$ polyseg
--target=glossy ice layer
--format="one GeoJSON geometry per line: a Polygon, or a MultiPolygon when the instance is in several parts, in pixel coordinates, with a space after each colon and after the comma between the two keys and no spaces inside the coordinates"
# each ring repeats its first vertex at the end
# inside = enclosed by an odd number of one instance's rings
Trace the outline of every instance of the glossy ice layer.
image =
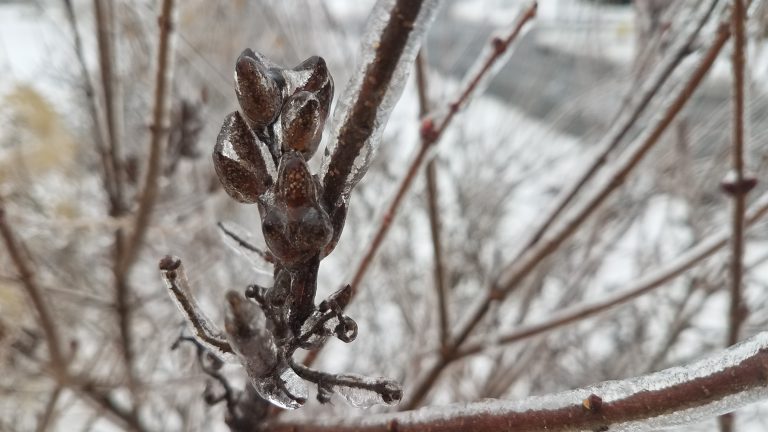
{"type": "MultiPolygon", "coordinates": [[[[351,170],[344,180],[344,190],[339,199],[345,200],[351,190],[365,174],[380,141],[382,132],[393,108],[399,98],[425,33],[438,8],[437,0],[425,0],[422,5],[417,18],[414,22],[404,49],[398,61],[382,102],[377,108],[373,128],[364,142],[355,144],[360,146],[360,150],[353,162],[351,170]]],[[[338,149],[339,136],[353,113],[352,109],[357,101],[366,78],[366,72],[375,62],[381,34],[388,24],[392,9],[396,4],[396,0],[379,0],[373,10],[366,25],[367,31],[362,42],[361,55],[356,71],[351,73],[351,78],[339,100],[333,116],[331,139],[326,149],[321,170],[321,177],[325,179],[329,171],[329,165],[338,149]]]]}

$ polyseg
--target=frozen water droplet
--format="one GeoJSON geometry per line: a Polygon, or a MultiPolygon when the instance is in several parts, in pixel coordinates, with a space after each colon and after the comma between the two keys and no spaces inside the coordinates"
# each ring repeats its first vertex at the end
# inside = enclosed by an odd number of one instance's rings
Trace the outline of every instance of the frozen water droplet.
{"type": "Polygon", "coordinates": [[[361,408],[368,408],[377,404],[394,405],[398,403],[402,397],[402,387],[396,382],[383,377],[373,378],[355,374],[346,374],[338,376],[338,383],[332,386],[333,392],[338,394],[344,398],[347,402],[353,406],[361,408]]]}
{"type": "Polygon", "coordinates": [[[269,402],[279,407],[286,409],[296,409],[302,406],[306,401],[308,397],[308,390],[306,384],[287,364],[283,363],[279,368],[269,375],[259,378],[252,378],[251,382],[259,395],[269,402]]]}

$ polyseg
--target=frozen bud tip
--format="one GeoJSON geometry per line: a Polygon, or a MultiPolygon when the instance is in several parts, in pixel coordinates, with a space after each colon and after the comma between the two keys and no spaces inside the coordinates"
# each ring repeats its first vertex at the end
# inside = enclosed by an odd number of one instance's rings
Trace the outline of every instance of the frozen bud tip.
{"type": "Polygon", "coordinates": [[[162,271],[172,271],[178,269],[181,264],[181,260],[177,257],[169,255],[165,255],[159,262],[159,269],[162,271]]]}

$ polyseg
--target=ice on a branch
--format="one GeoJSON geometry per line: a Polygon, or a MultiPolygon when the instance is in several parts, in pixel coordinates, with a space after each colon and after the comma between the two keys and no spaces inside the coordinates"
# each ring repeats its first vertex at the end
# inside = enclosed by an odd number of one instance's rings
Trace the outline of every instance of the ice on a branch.
{"type": "Polygon", "coordinates": [[[377,405],[394,405],[398,403],[402,396],[402,389],[399,384],[391,380],[384,378],[373,378],[355,374],[344,374],[336,377],[336,384],[332,386],[332,391],[345,399],[351,406],[362,408],[367,408],[377,405]]]}
{"type": "Polygon", "coordinates": [[[342,135],[355,115],[359,115],[360,104],[372,104],[371,100],[360,100],[361,93],[368,84],[370,79],[368,72],[380,60],[377,56],[387,54],[379,52],[382,47],[381,37],[384,30],[389,24],[392,9],[398,3],[394,0],[379,0],[368,19],[366,26],[367,31],[363,38],[361,49],[361,56],[356,70],[351,73],[351,78],[337,103],[333,118],[331,140],[327,145],[322,164],[321,177],[326,181],[331,163],[339,152],[349,152],[353,149],[341,148],[352,145],[359,148],[352,164],[351,170],[343,181],[345,187],[339,199],[344,200],[367,171],[380,140],[383,129],[395,104],[399,98],[414,61],[424,35],[436,13],[438,4],[437,0],[425,0],[412,27],[403,51],[395,67],[381,103],[377,108],[373,124],[362,127],[371,129],[360,132],[365,136],[364,142],[340,143],[343,139],[342,135]]]}

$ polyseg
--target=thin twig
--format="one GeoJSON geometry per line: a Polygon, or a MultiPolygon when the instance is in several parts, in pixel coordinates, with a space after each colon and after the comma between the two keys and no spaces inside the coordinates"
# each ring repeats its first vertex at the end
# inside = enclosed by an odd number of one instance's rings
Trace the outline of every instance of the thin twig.
{"type": "Polygon", "coordinates": [[[762,399],[768,387],[765,377],[768,372],[768,333],[761,333],[743,344],[691,364],[636,378],[606,382],[575,390],[513,402],[501,400],[479,402],[470,404],[425,408],[418,411],[316,421],[309,424],[278,422],[268,425],[269,430],[275,432],[331,431],[342,432],[433,432],[510,431],[522,432],[587,430],[596,431],[617,430],[631,422],[647,422],[650,418],[653,426],[658,428],[695,422],[712,415],[730,411],[762,399]]]}
{"type": "Polygon", "coordinates": [[[608,156],[616,149],[644,112],[662,87],[681,63],[690,53],[702,28],[709,19],[719,0],[711,0],[710,4],[704,9],[696,24],[677,46],[673,48],[662,64],[660,64],[656,72],[650,75],[646,84],[640,90],[640,95],[632,108],[618,119],[597,146],[601,149],[598,155],[580,176],[568,185],[566,190],[558,197],[557,201],[519,253],[523,253],[539,241],[578,194],[608,160],[608,156]]]}
{"type": "Polygon", "coordinates": [[[647,152],[651,149],[687,102],[708,72],[730,35],[728,25],[720,25],[714,39],[696,68],[654,125],[631,145],[617,163],[607,182],[596,190],[583,205],[574,211],[571,216],[561,224],[559,230],[536,244],[502,270],[491,286],[487,296],[480,300],[456,333],[451,345],[418,383],[410,398],[402,405],[402,409],[412,409],[420,404],[445,367],[451,363],[451,357],[484,318],[492,303],[501,300],[532,272],[541,261],[556,251],[560,245],[578,230],[592,213],[621,185],[647,152]]]}
{"type": "MultiPolygon", "coordinates": [[[[447,346],[449,338],[448,294],[445,282],[440,227],[440,218],[438,202],[438,190],[435,158],[433,158],[427,163],[425,172],[426,182],[426,191],[428,207],[428,212],[433,249],[434,269],[434,280],[438,303],[439,333],[441,346],[447,346]]],[[[422,121],[430,109],[426,65],[423,48],[416,57],[416,75],[419,103],[419,116],[422,121]]]]}
{"type": "MultiPolygon", "coordinates": [[[[110,170],[113,178],[111,191],[113,195],[111,204],[110,215],[114,217],[121,217],[125,210],[124,195],[124,176],[122,160],[121,137],[118,128],[117,103],[115,95],[115,89],[117,80],[113,70],[114,66],[114,42],[110,32],[114,30],[113,12],[104,9],[109,7],[104,4],[103,0],[94,0],[94,8],[101,77],[102,90],[104,101],[104,110],[107,141],[108,139],[110,170]]],[[[119,258],[122,245],[120,240],[117,244],[117,255],[119,258]]]]}
{"type": "MultiPolygon", "coordinates": [[[[746,316],[746,312],[742,297],[745,211],[746,207],[746,195],[754,184],[746,178],[744,164],[744,119],[745,75],[745,48],[746,40],[745,27],[747,17],[743,0],[733,0],[731,14],[731,30],[733,34],[732,71],[733,82],[732,93],[733,108],[732,123],[732,174],[734,183],[724,185],[732,197],[732,233],[731,242],[732,248],[730,268],[731,282],[729,316],[728,321],[727,346],[734,344],[738,341],[741,326],[746,316]]],[[[721,432],[731,432],[733,429],[734,417],[732,413],[720,417],[721,432]]]]}
{"type": "Polygon", "coordinates": [[[358,266],[351,283],[353,290],[353,295],[357,292],[366,272],[383,241],[402,201],[409,189],[425,158],[432,146],[438,142],[456,114],[468,101],[478,84],[485,79],[496,62],[506,51],[515,40],[527,23],[535,17],[537,6],[535,0],[526,8],[518,19],[514,28],[505,39],[494,38],[492,44],[494,48],[489,57],[483,60],[483,65],[478,70],[477,74],[471,78],[467,86],[454,101],[449,104],[449,110],[437,126],[430,120],[423,121],[420,148],[408,168],[396,191],[395,195],[387,209],[375,234],[358,266]]]}
{"type": "MultiPolygon", "coordinates": [[[[514,343],[522,340],[541,335],[554,330],[597,315],[648,293],[670,281],[727,246],[731,234],[728,229],[724,229],[709,236],[665,266],[636,280],[628,286],[595,302],[573,306],[556,312],[549,316],[546,321],[535,324],[525,325],[510,332],[497,337],[495,343],[490,344],[484,343],[469,344],[455,354],[452,360],[479,353],[494,346],[514,343]]],[[[753,225],[764,217],[768,212],[768,192],[757,200],[746,217],[746,226],[753,225]]]]}
{"type": "Polygon", "coordinates": [[[173,19],[174,0],[163,0],[161,11],[158,21],[159,30],[158,41],[157,66],[156,70],[152,122],[150,126],[150,138],[146,172],[141,196],[131,232],[131,237],[122,258],[121,268],[127,272],[135,261],[149,226],[151,217],[158,194],[158,181],[161,171],[165,145],[169,127],[168,123],[170,107],[169,96],[172,69],[171,36],[174,24],[173,19]]]}
{"type": "Polygon", "coordinates": [[[169,66],[171,57],[170,36],[172,29],[173,0],[163,0],[158,21],[159,30],[158,43],[157,66],[156,72],[152,123],[150,127],[150,138],[146,173],[142,191],[130,236],[118,257],[116,272],[116,300],[124,357],[131,387],[135,385],[133,366],[133,351],[131,331],[131,312],[130,308],[128,278],[150,224],[150,220],[158,192],[158,181],[161,170],[165,144],[167,138],[168,128],[167,124],[169,115],[168,88],[172,68],[169,66]]]}
{"type": "Polygon", "coordinates": [[[77,27],[76,15],[71,0],[64,0],[65,9],[68,20],[73,36],[74,50],[82,76],[84,91],[92,124],[93,134],[94,141],[101,160],[103,186],[109,200],[111,210],[119,207],[118,199],[115,188],[116,181],[114,167],[110,159],[109,152],[106,146],[103,127],[98,111],[95,90],[92,83],[84,57],[82,41],[79,33],[77,27]]]}
{"type": "Polygon", "coordinates": [[[58,383],[54,388],[50,395],[43,412],[41,415],[36,427],[36,432],[43,432],[47,431],[54,420],[55,409],[61,395],[62,386],[58,383]]]}
{"type": "Polygon", "coordinates": [[[17,238],[7,220],[4,205],[0,199],[0,234],[11,259],[22,281],[22,285],[34,308],[40,325],[44,333],[50,357],[50,367],[58,381],[63,381],[67,373],[67,360],[62,347],[57,325],[46,299],[36,279],[36,275],[32,265],[31,259],[24,244],[17,238]]]}
{"type": "MultiPolygon", "coordinates": [[[[477,74],[471,78],[468,85],[463,90],[454,102],[449,104],[449,110],[437,128],[431,120],[425,120],[422,127],[421,144],[417,153],[408,168],[398,187],[394,197],[384,214],[375,234],[358,266],[350,284],[352,288],[351,297],[355,296],[366,272],[383,241],[401,203],[417,174],[426,156],[433,145],[437,143],[454,116],[469,99],[477,86],[491,70],[495,62],[499,59],[515,40],[526,24],[535,17],[537,4],[535,0],[521,15],[511,33],[504,39],[494,38],[492,45],[494,49],[489,57],[483,60],[482,66],[478,68],[477,74]]],[[[316,360],[322,347],[310,352],[304,360],[304,364],[309,366],[316,360]]]]}
{"type": "Polygon", "coordinates": [[[414,29],[426,3],[424,0],[394,0],[389,17],[374,47],[373,57],[365,67],[365,71],[360,78],[360,87],[344,121],[339,130],[336,145],[331,151],[327,167],[322,177],[323,190],[322,195],[322,202],[329,214],[335,232],[326,254],[334,247],[342,231],[347,211],[347,198],[354,186],[348,180],[354,170],[360,169],[356,161],[377,129],[376,123],[381,121],[379,112],[392,84],[392,79],[409,42],[413,37],[414,29]]]}

